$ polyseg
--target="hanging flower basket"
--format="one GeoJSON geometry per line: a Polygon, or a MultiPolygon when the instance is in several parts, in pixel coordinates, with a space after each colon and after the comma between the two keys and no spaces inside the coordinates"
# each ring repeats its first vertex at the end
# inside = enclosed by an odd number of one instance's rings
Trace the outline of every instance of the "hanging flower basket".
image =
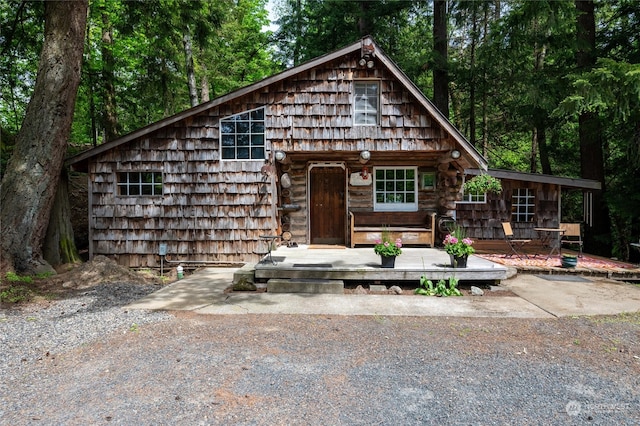
{"type": "Polygon", "coordinates": [[[492,193],[499,194],[502,190],[502,186],[500,180],[486,173],[482,173],[476,176],[465,182],[464,186],[464,190],[469,193],[479,194],[486,193],[492,193]]]}

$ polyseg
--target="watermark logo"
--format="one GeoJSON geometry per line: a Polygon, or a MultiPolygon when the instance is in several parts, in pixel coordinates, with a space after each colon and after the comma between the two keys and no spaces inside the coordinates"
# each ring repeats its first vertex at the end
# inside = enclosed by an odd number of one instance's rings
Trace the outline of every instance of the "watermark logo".
{"type": "Polygon", "coordinates": [[[573,417],[577,416],[583,412],[598,413],[607,413],[621,411],[627,411],[632,409],[632,405],[628,403],[612,403],[608,404],[604,403],[587,403],[583,404],[575,400],[571,400],[565,405],[565,410],[568,415],[573,417]]]}
{"type": "Polygon", "coordinates": [[[576,416],[580,414],[581,410],[581,404],[577,401],[572,400],[568,402],[565,408],[566,411],[569,416],[576,416]]]}

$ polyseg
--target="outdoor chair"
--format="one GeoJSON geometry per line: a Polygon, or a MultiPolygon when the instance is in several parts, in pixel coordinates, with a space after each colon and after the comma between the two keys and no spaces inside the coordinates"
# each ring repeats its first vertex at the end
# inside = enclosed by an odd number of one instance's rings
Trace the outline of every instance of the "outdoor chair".
{"type": "Polygon", "coordinates": [[[561,245],[566,245],[573,246],[577,245],[579,248],[579,257],[582,257],[583,253],[582,254],[583,243],[581,235],[581,227],[580,223],[561,223],[560,228],[564,230],[560,240],[561,245]]]}
{"type": "Polygon", "coordinates": [[[515,239],[511,225],[509,222],[503,222],[502,225],[503,231],[505,236],[505,240],[510,248],[512,252],[504,257],[510,257],[514,255],[521,259],[523,257],[528,258],[527,254],[521,253],[522,248],[532,240],[528,239],[515,239]]]}

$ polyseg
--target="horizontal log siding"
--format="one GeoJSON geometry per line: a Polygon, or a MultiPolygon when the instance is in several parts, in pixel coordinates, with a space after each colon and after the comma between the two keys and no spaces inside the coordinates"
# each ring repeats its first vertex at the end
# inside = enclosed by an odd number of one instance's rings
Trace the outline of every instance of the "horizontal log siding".
{"type": "MultiPolygon", "coordinates": [[[[357,67],[358,54],[297,75],[164,127],[131,142],[96,156],[90,167],[92,186],[91,224],[93,253],[114,256],[124,265],[138,267],[159,265],[158,245],[166,242],[171,260],[256,261],[265,248],[259,236],[281,231],[281,225],[286,222],[296,242],[307,243],[307,161],[291,164],[289,172],[292,184],[289,201],[300,206],[300,210],[286,213],[286,218],[279,217],[273,209],[272,194],[278,194],[282,188],[272,188],[270,179],[261,174],[262,161],[219,161],[219,119],[266,105],[266,148],[268,152],[282,150],[294,154],[326,154],[326,160],[344,159],[351,153],[354,163],[348,163],[349,170],[360,170],[361,166],[355,162],[359,151],[367,149],[373,152],[369,170],[375,165],[413,165],[428,169],[435,167],[435,158],[452,148],[451,141],[407,90],[380,66],[371,70],[357,67]],[[354,79],[375,79],[381,82],[381,126],[353,126],[352,95],[354,79]],[[116,171],[163,171],[163,197],[116,197],[116,171]],[[383,164],[375,158],[381,155],[388,157],[383,164]]],[[[370,208],[372,201],[371,187],[349,187],[350,207],[370,208]]],[[[420,208],[434,209],[436,201],[436,193],[420,191],[420,208]]]]}
{"type": "Polygon", "coordinates": [[[537,227],[554,228],[560,225],[557,220],[558,214],[558,202],[560,194],[560,189],[558,185],[520,181],[515,181],[503,179],[502,183],[503,191],[500,195],[488,194],[488,202],[484,204],[457,204],[456,210],[457,216],[457,223],[463,227],[470,238],[478,239],[497,240],[504,239],[501,222],[511,222],[516,238],[533,239],[538,239],[540,235],[533,229],[537,227]],[[518,188],[524,188],[533,189],[535,196],[535,206],[534,221],[529,223],[521,222],[512,222],[511,218],[512,196],[512,191],[518,188]]]}

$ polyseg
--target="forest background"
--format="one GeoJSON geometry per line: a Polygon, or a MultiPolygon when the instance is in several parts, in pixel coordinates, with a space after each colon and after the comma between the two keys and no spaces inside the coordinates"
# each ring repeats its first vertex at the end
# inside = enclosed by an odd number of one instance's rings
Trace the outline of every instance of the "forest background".
{"type": "MultiPolygon", "coordinates": [[[[86,0],[74,3],[65,13],[87,18],[81,44],[81,66],[68,137],[56,149],[64,149],[66,155],[89,148],[283,70],[342,47],[369,34],[484,156],[493,168],[593,179],[601,182],[604,190],[595,197],[593,221],[587,231],[586,251],[629,259],[629,244],[640,238],[640,30],[640,2],[629,0],[607,1],[481,1],[432,0],[428,1],[232,0],[160,0],[156,1],[86,0]]],[[[42,64],[41,52],[46,39],[45,22],[58,26],[51,17],[53,6],[37,1],[7,1],[0,3],[0,82],[1,170],[3,174],[3,220],[9,208],[7,174],[14,174],[8,163],[16,145],[21,145],[20,134],[34,124],[25,118],[42,64]]],[[[563,195],[563,221],[583,221],[581,194],[574,192],[563,195]]],[[[48,222],[49,212],[37,216],[48,222]]]]}

